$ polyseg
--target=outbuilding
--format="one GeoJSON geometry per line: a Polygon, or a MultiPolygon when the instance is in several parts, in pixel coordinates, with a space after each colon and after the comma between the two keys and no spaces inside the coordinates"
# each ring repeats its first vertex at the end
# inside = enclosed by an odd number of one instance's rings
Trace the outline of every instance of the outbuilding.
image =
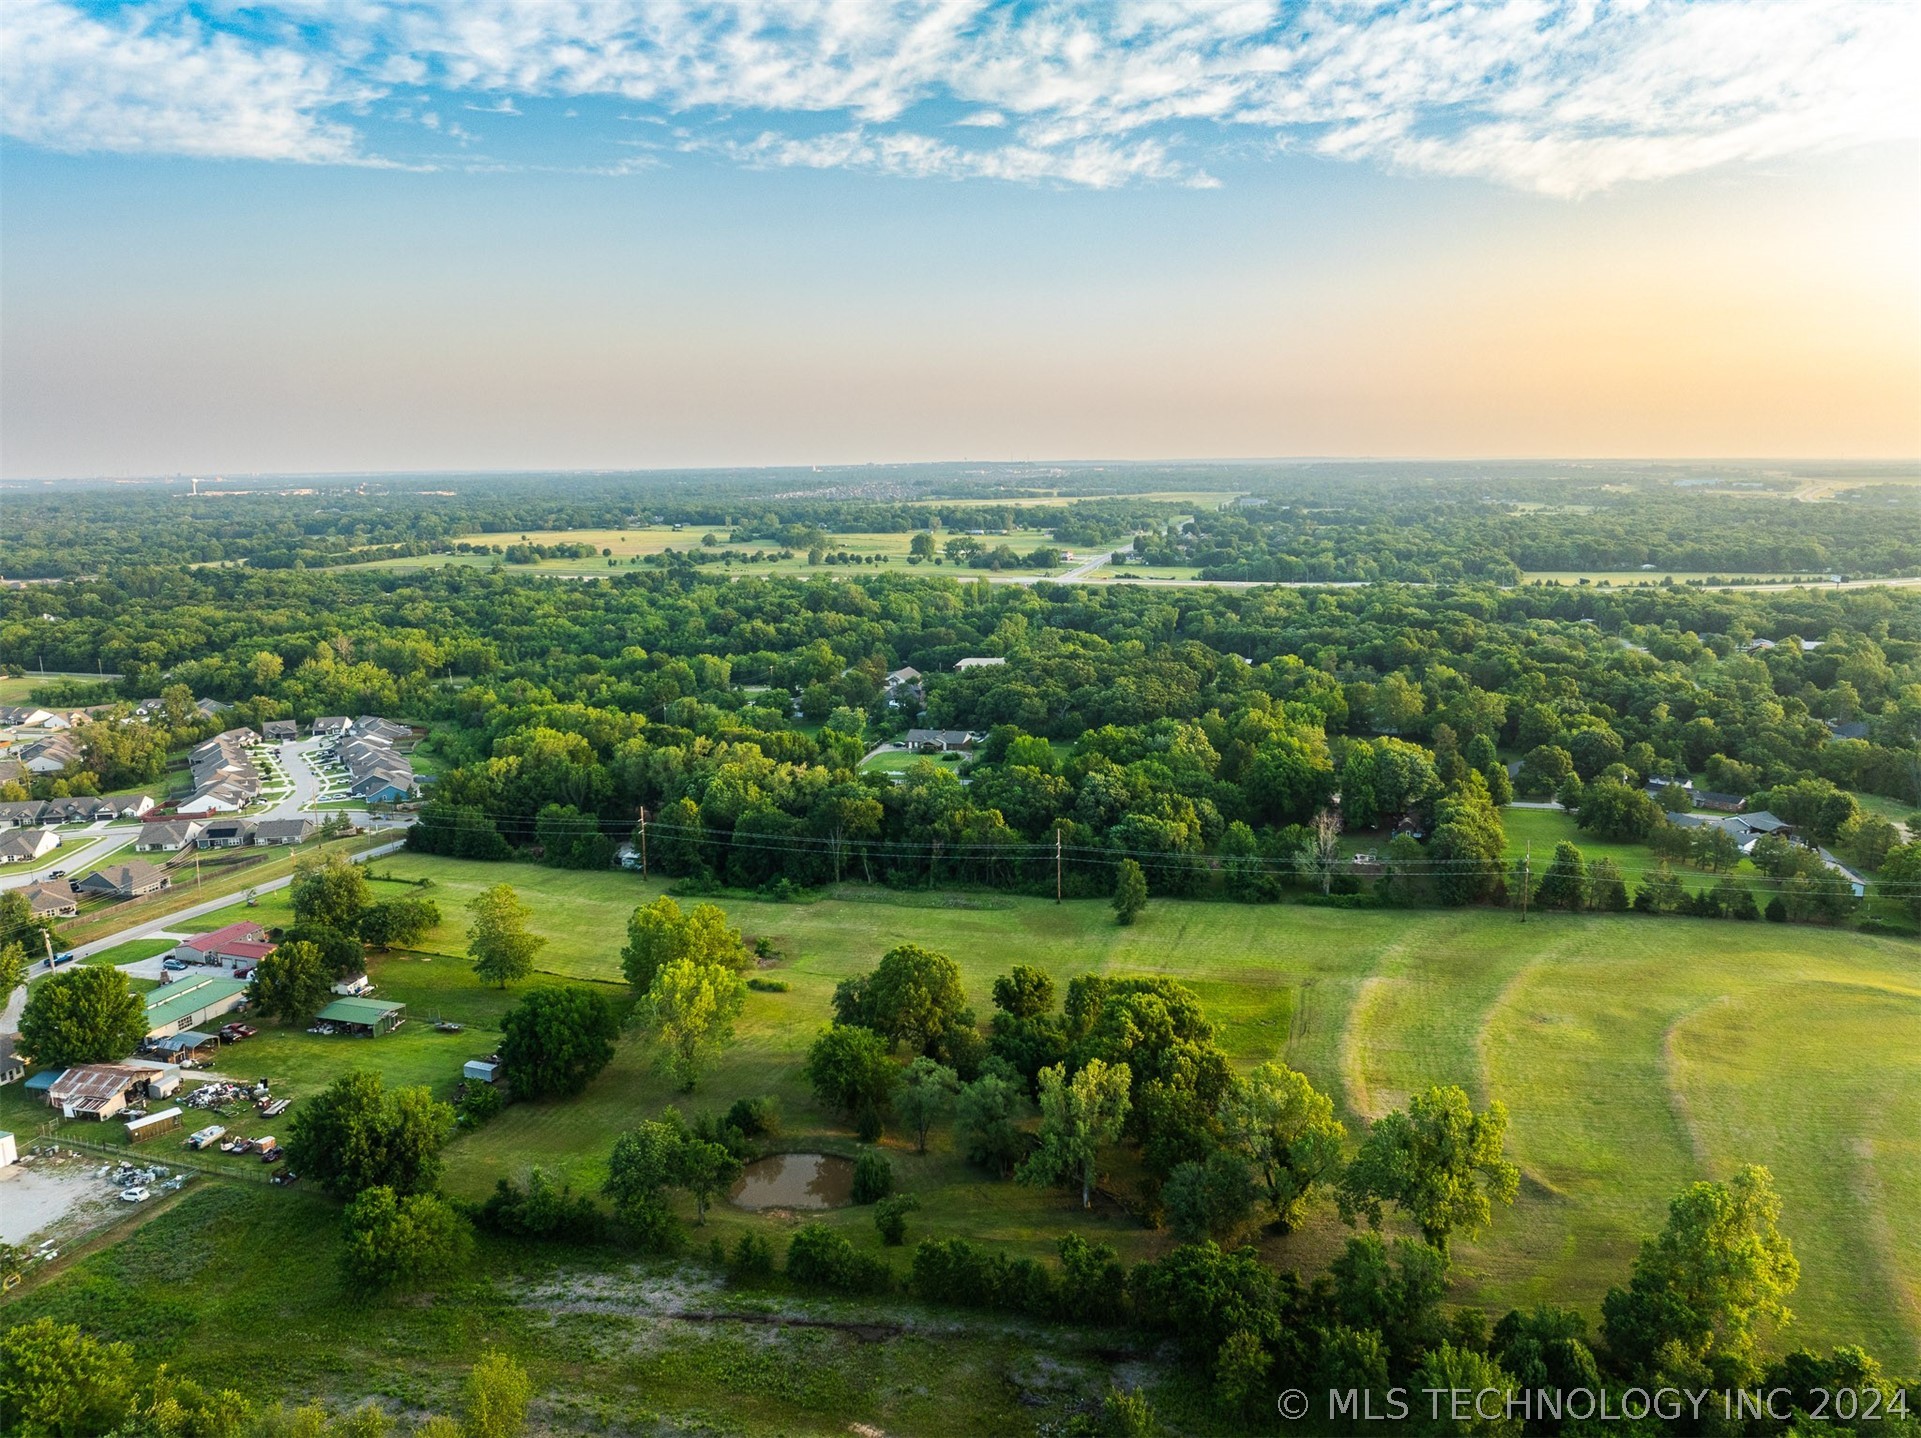
{"type": "Polygon", "coordinates": [[[238,979],[204,977],[162,986],[150,992],[146,1001],[146,1017],[149,1039],[156,1039],[202,1028],[213,1020],[238,1008],[245,1002],[250,984],[238,979]]]}
{"type": "Polygon", "coordinates": [[[376,1036],[391,1032],[404,1022],[405,1004],[357,997],[348,997],[335,1000],[320,1011],[317,1017],[319,1021],[360,1036],[376,1036]]]}
{"type": "Polygon", "coordinates": [[[126,1128],[129,1141],[136,1144],[151,1138],[179,1131],[183,1126],[183,1112],[180,1107],[174,1106],[128,1122],[126,1128]]]}
{"type": "Polygon", "coordinates": [[[491,1084],[497,1082],[500,1066],[499,1061],[492,1059],[476,1059],[466,1061],[463,1066],[463,1075],[465,1079],[491,1084]]]}

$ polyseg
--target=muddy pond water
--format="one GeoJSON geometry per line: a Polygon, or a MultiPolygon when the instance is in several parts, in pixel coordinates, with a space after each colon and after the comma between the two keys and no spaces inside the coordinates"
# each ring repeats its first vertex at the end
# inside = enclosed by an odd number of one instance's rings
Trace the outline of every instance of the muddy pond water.
{"type": "Polygon", "coordinates": [[[733,1204],[748,1211],[778,1208],[805,1209],[825,1209],[847,1205],[851,1200],[854,1171],[854,1162],[843,1157],[808,1153],[775,1154],[746,1165],[729,1195],[733,1204]]]}

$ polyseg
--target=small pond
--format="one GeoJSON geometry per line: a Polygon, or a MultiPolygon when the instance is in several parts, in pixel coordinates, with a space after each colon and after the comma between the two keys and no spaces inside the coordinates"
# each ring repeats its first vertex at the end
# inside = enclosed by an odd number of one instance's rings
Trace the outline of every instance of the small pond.
{"type": "Polygon", "coordinates": [[[825,1209],[847,1205],[851,1200],[855,1164],[851,1160],[837,1156],[807,1153],[776,1154],[747,1164],[729,1196],[735,1205],[752,1211],[779,1208],[802,1209],[825,1209]]]}

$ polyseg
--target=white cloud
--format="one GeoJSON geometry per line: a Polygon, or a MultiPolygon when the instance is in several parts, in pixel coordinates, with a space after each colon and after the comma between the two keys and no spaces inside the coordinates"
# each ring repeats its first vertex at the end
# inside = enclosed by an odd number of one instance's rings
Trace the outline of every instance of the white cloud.
{"type": "Polygon", "coordinates": [[[1917,6],[1873,0],[1413,0],[1400,6],[1364,0],[1067,0],[1043,6],[984,0],[290,0],[263,10],[301,23],[217,31],[168,0],[94,19],[52,0],[17,0],[6,35],[6,133],[50,147],[339,160],[361,153],[348,110],[400,85],[430,89],[467,108],[515,114],[514,97],[609,98],[702,127],[701,147],[756,165],[848,166],[892,173],[1114,184],[1143,179],[1205,184],[1194,157],[1245,139],[1413,171],[1472,176],[1564,197],[1711,167],[1916,134],[1917,6]]]}
{"type": "Polygon", "coordinates": [[[210,31],[188,15],[127,14],[117,25],[93,19],[52,0],[9,0],[5,25],[0,27],[0,128],[9,138],[64,151],[112,151],[337,163],[362,159],[358,138],[350,125],[322,116],[327,108],[366,102],[378,93],[320,56],[247,45],[231,35],[210,31]]]}

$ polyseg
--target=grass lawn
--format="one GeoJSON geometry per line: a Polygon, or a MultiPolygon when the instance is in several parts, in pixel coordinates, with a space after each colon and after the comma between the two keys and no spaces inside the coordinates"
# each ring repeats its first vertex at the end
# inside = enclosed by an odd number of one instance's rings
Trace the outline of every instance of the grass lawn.
{"type": "Polygon", "coordinates": [[[934,763],[957,773],[963,762],[962,756],[956,754],[951,762],[945,762],[940,755],[930,755],[910,751],[900,750],[878,753],[864,760],[859,767],[862,772],[876,772],[894,774],[904,774],[924,760],[934,763]]]}
{"type": "MultiPolygon", "coordinates": [[[[1903,939],[1770,924],[1543,914],[1522,927],[1510,913],[1357,911],[1155,901],[1133,928],[1117,928],[1103,903],[848,888],[813,904],[723,901],[733,923],[781,948],[788,993],[750,993],[736,1041],[687,1097],[657,1075],[645,1037],[625,1037],[612,1064],[577,1100],[520,1105],[448,1147],[445,1188],[470,1199],[537,1163],[594,1188],[615,1134],[670,1102],[698,1114],[753,1093],[779,1098],[785,1146],[850,1151],[847,1127],[816,1106],[798,1071],[839,979],[866,971],[893,944],[913,938],[951,954],[983,1019],[992,977],[1023,961],[1065,980],[1082,972],[1169,974],[1196,988],[1238,1065],[1284,1058],[1334,1097],[1352,1132],[1430,1082],[1455,1082],[1510,1109],[1509,1153],[1525,1174],[1521,1196],[1479,1240],[1456,1242],[1455,1298],[1495,1310],[1552,1299],[1593,1309],[1685,1183],[1755,1161],[1771,1167],[1787,1202],[1782,1222],[1804,1263],[1791,1342],[1818,1347],[1859,1340],[1896,1370],[1912,1367],[1921,1349],[1921,1210],[1910,1200],[1921,1181],[1921,945],[1903,939]]],[[[414,1021],[385,1039],[359,1040],[272,1031],[225,1056],[222,1068],[302,1096],[353,1065],[449,1092],[462,1059],[486,1052],[514,995],[477,986],[463,960],[466,899],[492,883],[511,882],[533,909],[543,975],[618,992],[626,916],[663,887],[619,872],[575,872],[402,854],[380,861],[381,872],[430,878],[445,921],[413,953],[374,957],[369,969],[383,996],[407,1001],[414,1021]],[[433,1032],[435,1012],[470,1025],[460,1036],[433,1032]]],[[[960,1162],[942,1125],[922,1157],[890,1132],[885,1143],[904,1188],[923,1199],[911,1236],[954,1231],[1040,1256],[1068,1230],[1113,1243],[1130,1262],[1163,1250],[1171,1240],[1117,1214],[1082,1214],[1057,1194],[992,1181],[960,1162]]],[[[1263,1244],[1272,1262],[1316,1271],[1347,1234],[1325,1207],[1299,1233],[1263,1244]]],[[[783,1242],[795,1219],[720,1210],[700,1239],[758,1229],[783,1242]]],[[[867,1212],[853,1208],[826,1217],[861,1247],[879,1249],[867,1212]]],[[[405,1310],[370,1348],[404,1352],[412,1323],[453,1322],[405,1310]]],[[[197,1281],[227,1291],[231,1276],[219,1270],[197,1281]]]]}
{"type": "MultiPolygon", "coordinates": [[[[104,691],[107,682],[118,679],[119,675],[103,676],[92,672],[82,673],[50,672],[44,673],[0,674],[0,704],[24,705],[29,703],[32,691],[51,684],[69,681],[78,681],[101,686],[104,691]]],[[[105,700],[105,692],[100,697],[105,700]]]]}
{"type": "Polygon", "coordinates": [[[98,952],[79,961],[86,966],[117,966],[146,959],[169,952],[176,946],[176,940],[161,938],[149,938],[132,940],[98,952]]]}

